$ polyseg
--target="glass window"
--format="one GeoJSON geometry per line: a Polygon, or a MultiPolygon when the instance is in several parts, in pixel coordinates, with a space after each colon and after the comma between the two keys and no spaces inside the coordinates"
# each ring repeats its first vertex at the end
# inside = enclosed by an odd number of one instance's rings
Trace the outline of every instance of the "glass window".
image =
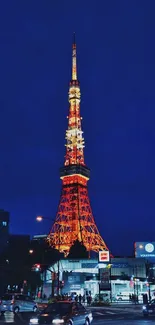
{"type": "Polygon", "coordinates": [[[72,306],[72,312],[76,313],[77,311],[78,313],[78,306],[75,302],[72,306]]]}
{"type": "Polygon", "coordinates": [[[30,297],[29,296],[25,296],[25,300],[27,301],[31,301],[30,297]]]}
{"type": "Polygon", "coordinates": [[[15,295],[15,300],[23,300],[21,301],[25,300],[25,296],[23,295],[15,295]]]}
{"type": "Polygon", "coordinates": [[[14,295],[9,294],[5,294],[7,295],[2,296],[2,300],[9,301],[7,300],[12,300],[13,296],[14,295]]]}
{"type": "Polygon", "coordinates": [[[54,312],[64,314],[68,313],[71,309],[72,304],[70,303],[53,303],[51,304],[46,308],[45,309],[43,312],[44,313],[56,313],[54,312]]]}
{"type": "Polygon", "coordinates": [[[31,302],[33,302],[33,299],[31,297],[27,296],[25,296],[25,300],[31,302]]]}
{"type": "Polygon", "coordinates": [[[78,305],[77,303],[78,309],[81,313],[86,311],[86,310],[82,304],[78,303],[78,305]]]}

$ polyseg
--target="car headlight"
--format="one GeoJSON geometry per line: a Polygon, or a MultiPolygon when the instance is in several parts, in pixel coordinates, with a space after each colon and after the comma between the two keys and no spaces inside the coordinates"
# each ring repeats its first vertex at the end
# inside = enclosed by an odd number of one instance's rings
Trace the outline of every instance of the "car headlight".
{"type": "Polygon", "coordinates": [[[146,306],[143,306],[142,309],[145,310],[147,309],[146,306]]]}
{"type": "Polygon", "coordinates": [[[30,320],[30,324],[38,324],[38,318],[31,318],[30,320]]]}
{"type": "Polygon", "coordinates": [[[64,323],[64,320],[63,319],[55,319],[51,322],[54,324],[59,324],[62,323],[60,324],[64,323]]]}

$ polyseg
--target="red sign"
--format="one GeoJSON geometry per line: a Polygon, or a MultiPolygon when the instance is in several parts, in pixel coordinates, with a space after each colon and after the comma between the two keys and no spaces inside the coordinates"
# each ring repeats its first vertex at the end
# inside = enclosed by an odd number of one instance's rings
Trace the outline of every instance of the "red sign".
{"type": "Polygon", "coordinates": [[[109,262],[109,251],[99,251],[99,262],[109,262]]]}

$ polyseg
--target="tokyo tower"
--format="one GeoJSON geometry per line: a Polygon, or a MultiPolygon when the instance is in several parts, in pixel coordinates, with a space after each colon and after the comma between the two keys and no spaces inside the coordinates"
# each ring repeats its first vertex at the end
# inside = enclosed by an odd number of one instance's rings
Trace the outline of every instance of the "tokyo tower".
{"type": "Polygon", "coordinates": [[[86,165],[84,159],[84,141],[81,123],[82,118],[80,115],[80,100],[81,96],[80,89],[80,85],[77,76],[77,63],[76,52],[75,33],[72,48],[72,78],[69,87],[69,105],[68,126],[66,133],[66,152],[64,165],[60,170],[60,177],[62,181],[62,190],[56,218],[48,237],[49,245],[64,253],[67,256],[71,247],[77,239],[86,247],[87,251],[92,251],[97,252],[101,250],[108,250],[108,249],[104,241],[100,235],[97,227],[95,223],[90,204],[88,193],[87,183],[90,177],[90,171],[86,165]]]}

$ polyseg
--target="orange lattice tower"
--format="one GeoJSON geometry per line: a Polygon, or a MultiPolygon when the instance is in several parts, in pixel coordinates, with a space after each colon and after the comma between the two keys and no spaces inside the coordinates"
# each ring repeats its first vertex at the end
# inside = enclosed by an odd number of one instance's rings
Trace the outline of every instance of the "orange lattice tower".
{"type": "Polygon", "coordinates": [[[66,257],[69,252],[70,248],[77,239],[84,244],[88,251],[93,251],[97,252],[101,250],[108,250],[108,249],[104,241],[100,235],[94,220],[88,194],[87,183],[90,176],[90,171],[84,161],[84,143],[83,132],[81,127],[80,104],[80,99],[81,95],[80,90],[80,85],[77,76],[76,48],[75,37],[74,34],[74,39],[72,47],[72,80],[70,81],[69,92],[69,105],[68,128],[66,132],[66,153],[64,167],[60,169],[60,177],[62,181],[62,191],[60,201],[56,218],[48,238],[49,244],[65,254],[66,257]]]}

